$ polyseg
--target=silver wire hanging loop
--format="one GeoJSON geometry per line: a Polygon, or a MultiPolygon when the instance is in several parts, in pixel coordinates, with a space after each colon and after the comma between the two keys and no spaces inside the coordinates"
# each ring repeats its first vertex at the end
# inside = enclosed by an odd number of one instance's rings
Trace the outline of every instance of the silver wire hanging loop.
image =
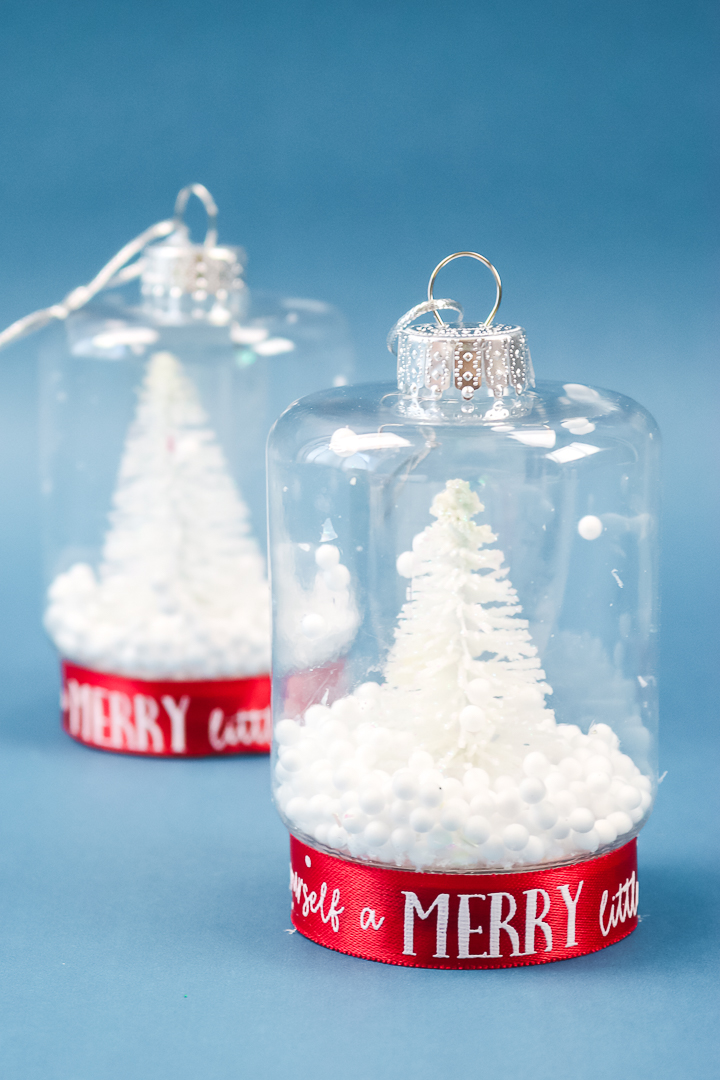
{"type": "MultiPolygon", "coordinates": [[[[433,301],[433,291],[435,280],[440,270],[454,260],[463,257],[473,258],[488,267],[492,273],[496,284],[496,298],[495,303],[489,315],[482,325],[490,325],[499,308],[502,297],[502,283],[498,272],[488,259],[476,252],[470,251],[461,251],[450,255],[441,261],[432,272],[428,286],[428,300],[433,301]]],[[[438,323],[444,324],[436,308],[434,315],[438,323]]]]}
{"type": "Polygon", "coordinates": [[[161,221],[149,227],[128,243],[105,265],[89,284],[75,288],[59,303],[32,313],[16,321],[0,333],[0,349],[36,330],[40,329],[54,319],[63,320],[86,304],[103,289],[117,287],[140,275],[145,261],[141,258],[131,261],[142,252],[147,245],[156,240],[167,237],[184,226],[183,217],[190,196],[194,195],[203,203],[208,217],[208,227],[204,241],[204,247],[209,250],[217,245],[217,224],[218,208],[208,189],[200,184],[192,184],[182,189],[177,196],[173,218],[161,221]]]}
{"type": "Polygon", "coordinates": [[[460,320],[462,320],[463,314],[462,306],[457,302],[451,299],[438,299],[430,298],[429,300],[421,303],[412,308],[396,322],[390,331],[387,338],[387,348],[393,355],[397,353],[396,345],[399,333],[410,325],[423,314],[433,312],[438,320],[443,323],[437,314],[439,310],[452,310],[458,313],[460,320]]]}
{"type": "Polygon", "coordinates": [[[180,228],[184,226],[184,213],[191,195],[195,195],[203,204],[208,218],[208,226],[203,244],[206,249],[210,249],[216,246],[218,237],[217,226],[218,208],[211,194],[204,185],[196,183],[187,186],[180,190],[177,197],[174,210],[175,227],[180,228]]]}

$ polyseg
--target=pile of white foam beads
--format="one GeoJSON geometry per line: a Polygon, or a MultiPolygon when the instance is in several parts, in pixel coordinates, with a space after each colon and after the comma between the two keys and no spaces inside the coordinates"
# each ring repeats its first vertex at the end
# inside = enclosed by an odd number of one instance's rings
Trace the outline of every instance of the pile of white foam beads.
{"type": "Polygon", "coordinates": [[[554,738],[545,742],[546,753],[532,749],[519,759],[513,773],[491,776],[486,770],[465,762],[455,775],[447,775],[427,751],[416,747],[412,733],[372,723],[372,714],[381,690],[378,683],[370,682],[329,706],[314,704],[305,711],[303,723],[287,718],[276,724],[276,800],[290,830],[340,853],[377,863],[415,868],[477,868],[533,865],[586,856],[629,838],[652,804],[651,782],[619,748],[619,740],[608,724],[595,724],[586,735],[576,725],[556,724],[554,738]]]}
{"type": "Polygon", "coordinates": [[[267,672],[270,665],[269,599],[267,583],[263,580],[256,559],[236,559],[231,580],[213,581],[203,594],[188,597],[182,581],[176,582],[167,610],[162,611],[162,598],[144,580],[136,581],[130,573],[99,581],[90,566],[78,563],[55,579],[49,590],[49,604],[43,621],[62,656],[95,669],[142,678],[194,679],[235,678],[267,672]],[[234,596],[242,596],[242,605],[233,604],[234,596]]]}

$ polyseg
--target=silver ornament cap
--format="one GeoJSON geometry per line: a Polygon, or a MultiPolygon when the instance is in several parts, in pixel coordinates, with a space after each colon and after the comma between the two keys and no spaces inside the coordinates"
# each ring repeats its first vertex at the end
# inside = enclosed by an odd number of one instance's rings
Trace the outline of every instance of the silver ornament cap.
{"type": "Polygon", "coordinates": [[[492,323],[502,299],[502,283],[497,270],[485,257],[476,252],[466,251],[452,254],[440,262],[430,277],[427,301],[413,308],[395,324],[388,337],[388,348],[398,357],[398,385],[401,395],[417,400],[422,397],[440,398],[445,391],[456,390],[465,402],[471,402],[476,392],[484,388],[496,399],[512,390],[518,395],[534,384],[534,374],[525,332],[521,327],[492,323]],[[453,310],[462,319],[462,308],[455,300],[435,299],[433,295],[434,282],[439,271],[450,262],[461,257],[469,257],[481,262],[492,272],[496,285],[495,303],[486,321],[478,324],[447,324],[440,318],[440,311],[453,310]],[[434,316],[435,324],[414,325],[419,318],[430,313],[434,316]]]}

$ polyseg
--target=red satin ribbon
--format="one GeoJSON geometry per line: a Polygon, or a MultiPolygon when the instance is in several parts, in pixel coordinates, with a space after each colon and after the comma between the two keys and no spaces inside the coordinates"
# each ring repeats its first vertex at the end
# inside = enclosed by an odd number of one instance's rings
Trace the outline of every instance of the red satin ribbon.
{"type": "Polygon", "coordinates": [[[198,681],[148,681],[93,671],[63,660],[61,705],[63,729],[80,742],[96,748],[148,756],[185,757],[269,752],[271,739],[270,677],[265,675],[254,678],[198,681]]]}
{"type": "Polygon", "coordinates": [[[609,946],[631,933],[637,925],[638,884],[636,839],[605,855],[561,867],[501,873],[443,874],[381,868],[352,862],[314,850],[291,835],[292,923],[303,935],[324,946],[351,955],[380,962],[424,968],[466,969],[508,967],[550,962],[590,953],[609,946]]]}

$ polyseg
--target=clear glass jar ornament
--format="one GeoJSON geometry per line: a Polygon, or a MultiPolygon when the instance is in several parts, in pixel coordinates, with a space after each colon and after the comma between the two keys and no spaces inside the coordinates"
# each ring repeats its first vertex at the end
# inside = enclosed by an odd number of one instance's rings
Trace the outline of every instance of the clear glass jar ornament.
{"type": "Polygon", "coordinates": [[[152,227],[121,251],[88,287],[75,290],[62,304],[23,320],[0,336],[0,345],[54,318],[56,328],[41,347],[41,451],[48,594],[44,623],[64,662],[65,726],[77,738],[103,748],[148,753],[230,753],[269,748],[270,616],[265,558],[265,441],[272,422],[290,402],[308,390],[349,380],[352,358],[344,323],[338,311],[321,302],[252,292],[245,283],[245,251],[217,243],[216,206],[204,186],[194,185],[179,192],[174,218],[152,227]],[[195,194],[209,214],[205,242],[193,243],[182,217],[189,197],[195,194]]]}
{"type": "Polygon", "coordinates": [[[502,293],[497,271],[478,253],[464,252],[442,261],[431,277],[427,300],[398,321],[388,340],[398,359],[398,383],[328,389],[297,402],[277,420],[268,443],[268,495],[274,622],[274,798],[293,839],[294,925],[323,944],[370,958],[431,966],[493,966],[556,959],[601,947],[634,928],[637,902],[633,840],[651,811],[656,786],[659,436],[651,415],[622,394],[576,383],[536,383],[524,330],[492,323],[502,293]],[[432,299],[436,272],[458,255],[470,255],[491,267],[498,299],[486,324],[442,323],[441,310],[462,311],[456,301],[432,299]],[[521,929],[507,921],[509,906],[547,938],[551,919],[570,919],[570,902],[593,905],[599,890],[590,921],[600,943],[566,941],[523,951],[521,929]],[[448,900],[434,911],[457,951],[428,953],[426,965],[400,946],[429,925],[415,884],[435,881],[448,900]],[[468,953],[470,896],[506,896],[488,914],[486,952],[468,953]],[[331,898],[338,873],[345,884],[332,904],[339,932],[303,896],[331,898]],[[538,889],[519,888],[542,873],[561,874],[556,885],[542,887],[550,915],[539,916],[538,889]],[[402,910],[376,909],[368,898],[377,884],[385,903],[397,878],[402,910]],[[376,944],[398,922],[397,953],[376,944]],[[618,875],[619,897],[589,875],[618,875]],[[582,902],[567,875],[581,869],[582,902]],[[343,938],[342,921],[353,923],[350,945],[343,938]]]}

